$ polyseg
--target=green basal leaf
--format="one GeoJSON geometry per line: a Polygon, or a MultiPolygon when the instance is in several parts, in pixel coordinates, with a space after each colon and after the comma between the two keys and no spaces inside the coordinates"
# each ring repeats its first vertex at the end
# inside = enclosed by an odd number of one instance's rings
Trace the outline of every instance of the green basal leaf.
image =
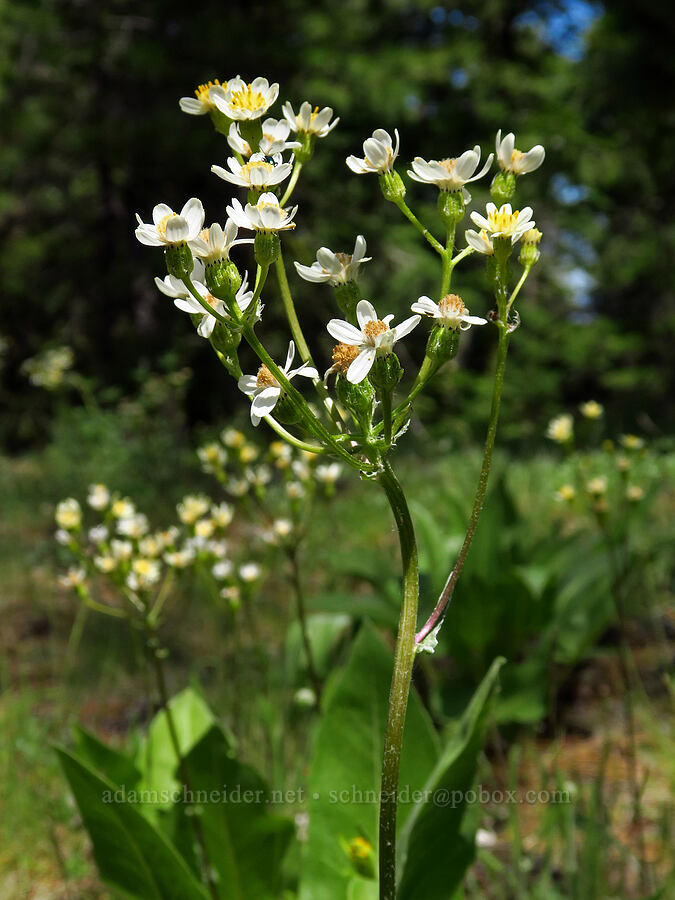
{"type": "Polygon", "coordinates": [[[124,800],[118,785],[97,775],[88,765],[63,748],[57,748],[59,759],[93,844],[95,859],[102,879],[125,896],[137,900],[208,900],[207,893],[170,842],[131,804],[124,800]],[[120,802],[115,802],[116,791],[120,802]]]}

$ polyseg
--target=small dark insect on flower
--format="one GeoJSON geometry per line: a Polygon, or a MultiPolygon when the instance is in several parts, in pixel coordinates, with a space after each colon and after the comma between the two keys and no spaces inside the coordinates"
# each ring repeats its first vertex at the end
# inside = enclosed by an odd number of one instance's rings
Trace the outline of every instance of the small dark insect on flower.
{"type": "Polygon", "coordinates": [[[264,162],[265,162],[272,165],[276,165],[276,163],[274,157],[270,155],[266,155],[264,158],[264,162]]]}

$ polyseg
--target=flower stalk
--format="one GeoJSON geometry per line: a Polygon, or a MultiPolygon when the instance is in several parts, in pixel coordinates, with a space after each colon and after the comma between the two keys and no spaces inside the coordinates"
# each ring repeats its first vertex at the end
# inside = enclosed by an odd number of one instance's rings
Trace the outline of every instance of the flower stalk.
{"type": "Polygon", "coordinates": [[[418,561],[415,533],[407,502],[400,484],[386,458],[382,458],[382,468],[377,478],[387,497],[397,527],[401,554],[403,579],[402,602],[395,651],[383,756],[379,820],[379,852],[380,900],[396,900],[396,829],[400,764],[407,707],[415,655],[415,631],[417,616],[419,588],[418,561]]]}

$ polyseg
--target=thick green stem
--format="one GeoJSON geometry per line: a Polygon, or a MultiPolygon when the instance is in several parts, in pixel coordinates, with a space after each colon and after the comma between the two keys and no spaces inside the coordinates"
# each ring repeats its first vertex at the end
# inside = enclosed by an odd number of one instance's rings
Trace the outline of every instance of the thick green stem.
{"type": "Polygon", "coordinates": [[[450,573],[434,610],[415,638],[417,644],[421,643],[440,621],[451,598],[453,591],[468,555],[482,509],[487,488],[498,421],[508,347],[510,335],[506,324],[500,321],[498,325],[499,329],[499,337],[496,368],[493,387],[490,417],[477,488],[466,534],[455,565],[450,573]]]}
{"type": "Polygon", "coordinates": [[[402,602],[395,653],[384,745],[379,820],[379,852],[380,900],[396,900],[396,826],[400,763],[407,706],[415,654],[415,632],[419,589],[417,551],[413,524],[403,491],[387,460],[383,459],[378,479],[387,496],[398,530],[402,561],[403,583],[402,602]]]}
{"type": "Polygon", "coordinates": [[[440,297],[444,297],[449,293],[451,277],[454,266],[453,265],[452,257],[455,241],[455,227],[450,227],[447,232],[446,241],[446,246],[443,252],[442,261],[442,271],[440,297]]]}

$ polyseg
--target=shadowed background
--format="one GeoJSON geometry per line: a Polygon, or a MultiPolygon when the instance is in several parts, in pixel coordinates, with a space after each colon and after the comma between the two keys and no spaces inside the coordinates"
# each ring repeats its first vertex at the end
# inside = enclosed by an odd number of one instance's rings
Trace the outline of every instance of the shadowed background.
{"type": "MultiPolygon", "coordinates": [[[[282,84],[274,116],[285,99],[333,106],[342,122],[318,148],[297,189],[298,228],[285,242],[287,259],[310,263],[318,246],[350,250],[356,233],[364,232],[373,261],[363,272],[364,292],[382,311],[403,315],[420,293],[436,291],[436,262],[421,239],[381,197],[375,178],[352,176],[343,162],[376,127],[400,129],[402,174],[414,155],[437,158],[456,155],[475,142],[490,153],[497,128],[515,131],[520,149],[542,142],[548,152],[543,168],[519,181],[518,202],[531,202],[544,237],[542,260],[519,302],[523,323],[509,363],[502,438],[521,445],[539,441],[549,415],[591,396],[607,404],[613,425],[659,437],[674,412],[668,365],[675,326],[671,259],[675,250],[674,199],[673,19],[665,5],[554,3],[490,0],[449,3],[351,0],[321,6],[302,0],[263,3],[93,2],[4,3],[0,9],[1,193],[0,335],[3,339],[0,434],[10,450],[23,449],[44,441],[58,406],[52,394],[32,388],[20,368],[25,359],[55,344],[74,348],[76,370],[91,380],[103,405],[139,388],[149,374],[187,365],[196,373],[184,397],[174,396],[190,423],[219,423],[242,402],[208,347],[153,285],[153,275],[164,273],[161,253],[146,250],[132,235],[136,210],[146,219],[160,200],[178,209],[193,194],[204,200],[208,221],[222,220],[233,189],[210,173],[211,163],[224,164],[230,149],[208,120],[181,114],[177,100],[207,79],[263,75],[282,84]]],[[[463,341],[461,366],[443,376],[420,412],[449,435],[479,437],[488,400],[494,334],[474,329],[463,341]]],[[[291,272],[293,290],[321,366],[329,360],[325,321],[335,313],[329,290],[302,282],[291,272]]],[[[475,315],[491,308],[482,266],[470,260],[454,286],[475,315]]],[[[435,188],[409,183],[408,200],[426,221],[437,226],[435,188]]],[[[279,353],[286,338],[274,291],[268,291],[264,332],[279,353]]],[[[424,336],[407,341],[405,352],[421,358],[424,336]]],[[[487,200],[488,177],[473,190],[475,205],[487,200]]]]}

